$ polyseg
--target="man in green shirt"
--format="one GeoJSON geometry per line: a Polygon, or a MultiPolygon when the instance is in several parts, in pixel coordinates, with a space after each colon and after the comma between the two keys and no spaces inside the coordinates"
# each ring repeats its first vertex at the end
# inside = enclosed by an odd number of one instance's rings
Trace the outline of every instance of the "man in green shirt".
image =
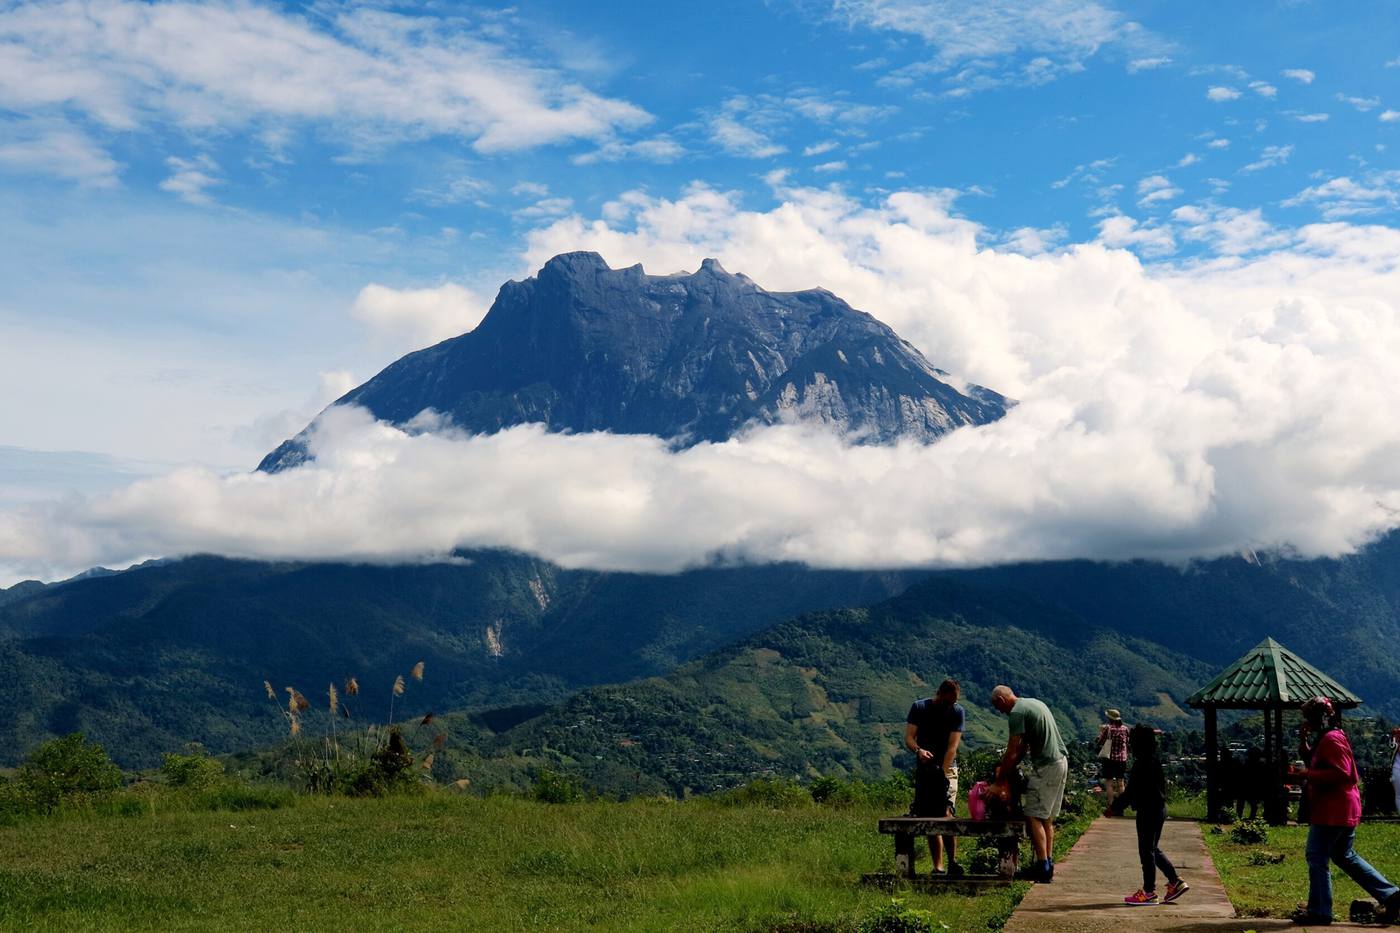
{"type": "Polygon", "coordinates": [[[1028,783],[1021,802],[1035,853],[1035,864],[1029,870],[1032,880],[1051,882],[1053,875],[1054,818],[1060,814],[1068,773],[1068,762],[1066,749],[1053,716],[1046,705],[1037,699],[1017,697],[1010,687],[1001,684],[992,691],[991,705],[1009,717],[1009,738],[1006,751],[996,770],[997,781],[1009,775],[1024,758],[1028,765],[1028,783]]]}

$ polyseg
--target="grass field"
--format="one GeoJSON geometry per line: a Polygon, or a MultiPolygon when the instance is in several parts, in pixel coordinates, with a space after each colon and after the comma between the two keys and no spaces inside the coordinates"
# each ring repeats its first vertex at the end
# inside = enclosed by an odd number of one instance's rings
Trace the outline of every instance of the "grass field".
{"type": "MultiPolygon", "coordinates": [[[[1228,827],[1217,836],[1206,826],[1205,838],[1213,859],[1234,905],[1243,917],[1284,917],[1307,898],[1308,886],[1304,849],[1308,827],[1270,827],[1267,842],[1259,845],[1240,845],[1230,841],[1228,827]]],[[[1400,824],[1363,824],[1358,829],[1356,847],[1361,856],[1394,882],[1400,878],[1400,824]]],[[[1344,918],[1353,899],[1368,897],[1350,879],[1334,868],[1334,916],[1344,918]]]]}
{"type": "MultiPolygon", "coordinates": [[[[892,844],[874,831],[875,819],[888,813],[867,807],[810,806],[781,809],[704,800],[550,805],[513,797],[480,798],[439,793],[390,799],[296,798],[280,809],[245,811],[136,810],[127,816],[73,814],[0,828],[0,925],[5,929],[92,930],[140,929],[691,930],[854,930],[890,902],[890,895],[857,884],[862,873],[892,868],[892,844]]],[[[931,911],[933,929],[964,931],[998,929],[1027,886],[1022,884],[977,896],[898,894],[906,907],[931,911]]],[[[1066,847],[1078,832],[1065,831],[1066,847]]]]}

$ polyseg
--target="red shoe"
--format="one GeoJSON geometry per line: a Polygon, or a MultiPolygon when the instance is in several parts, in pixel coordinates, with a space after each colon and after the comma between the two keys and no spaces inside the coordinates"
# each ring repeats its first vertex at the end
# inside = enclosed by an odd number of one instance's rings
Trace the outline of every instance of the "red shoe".
{"type": "Polygon", "coordinates": [[[1162,903],[1171,903],[1175,901],[1190,890],[1190,886],[1183,879],[1176,882],[1169,882],[1167,886],[1166,893],[1162,899],[1162,903]]]}
{"type": "Polygon", "coordinates": [[[1139,890],[1134,894],[1127,896],[1123,900],[1126,905],[1133,906],[1155,906],[1159,904],[1158,897],[1155,892],[1150,893],[1139,890]]]}

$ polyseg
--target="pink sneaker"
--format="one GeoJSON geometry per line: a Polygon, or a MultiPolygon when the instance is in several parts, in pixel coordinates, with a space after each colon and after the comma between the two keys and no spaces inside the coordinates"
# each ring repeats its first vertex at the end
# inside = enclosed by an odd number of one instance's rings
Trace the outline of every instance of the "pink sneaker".
{"type": "Polygon", "coordinates": [[[1180,880],[1174,883],[1168,883],[1165,895],[1162,899],[1162,903],[1171,903],[1175,901],[1190,890],[1190,886],[1184,880],[1180,880]]]}
{"type": "Polygon", "coordinates": [[[1158,904],[1158,898],[1155,892],[1150,893],[1140,890],[1135,893],[1124,898],[1123,900],[1126,905],[1133,906],[1154,906],[1158,904]]]}

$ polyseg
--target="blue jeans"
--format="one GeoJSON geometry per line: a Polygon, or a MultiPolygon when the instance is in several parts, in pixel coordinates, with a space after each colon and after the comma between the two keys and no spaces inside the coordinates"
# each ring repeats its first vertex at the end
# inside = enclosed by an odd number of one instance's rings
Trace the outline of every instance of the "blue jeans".
{"type": "Polygon", "coordinates": [[[1309,830],[1305,853],[1309,871],[1309,887],[1308,912],[1319,917],[1332,918],[1332,885],[1329,861],[1334,862],[1365,891],[1378,901],[1383,902],[1400,890],[1357,854],[1354,849],[1355,827],[1312,825],[1309,830]]]}

